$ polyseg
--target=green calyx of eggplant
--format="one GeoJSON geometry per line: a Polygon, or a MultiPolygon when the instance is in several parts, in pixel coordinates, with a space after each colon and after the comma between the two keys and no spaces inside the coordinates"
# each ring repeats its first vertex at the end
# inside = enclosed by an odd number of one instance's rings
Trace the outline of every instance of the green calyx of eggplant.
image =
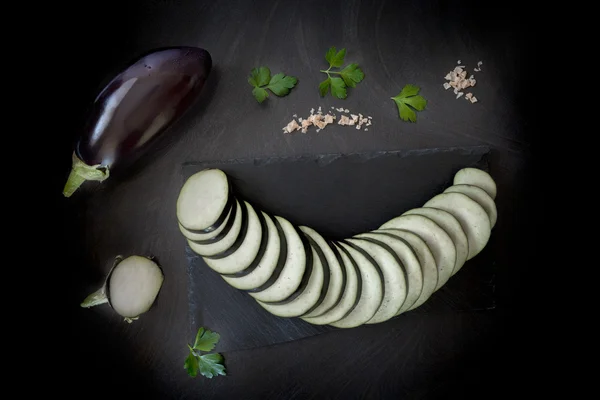
{"type": "Polygon", "coordinates": [[[107,179],[110,175],[108,166],[104,166],[99,164],[91,166],[83,162],[73,151],[72,162],[72,168],[67,181],[63,190],[63,194],[65,197],[69,197],[86,181],[97,181],[101,182],[107,179]]]}

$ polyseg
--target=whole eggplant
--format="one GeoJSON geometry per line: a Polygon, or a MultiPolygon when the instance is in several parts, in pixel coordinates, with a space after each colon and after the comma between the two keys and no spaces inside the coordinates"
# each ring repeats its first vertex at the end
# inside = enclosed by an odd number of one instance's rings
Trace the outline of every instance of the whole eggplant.
{"type": "Polygon", "coordinates": [[[111,171],[120,167],[127,167],[147,151],[155,140],[180,117],[184,114],[198,96],[211,70],[212,62],[210,54],[204,49],[193,47],[170,47],[155,50],[143,55],[108,83],[95,100],[89,113],[85,127],[73,153],[73,166],[63,192],[64,196],[69,197],[87,180],[103,181],[109,177],[111,171]]]}

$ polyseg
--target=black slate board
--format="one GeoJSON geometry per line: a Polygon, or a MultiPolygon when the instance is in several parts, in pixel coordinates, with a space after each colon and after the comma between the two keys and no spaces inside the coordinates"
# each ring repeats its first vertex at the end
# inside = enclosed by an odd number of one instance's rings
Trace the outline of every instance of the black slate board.
{"type": "MultiPolygon", "coordinates": [[[[296,224],[310,226],[328,238],[339,239],[377,228],[384,222],[411,208],[418,207],[451,184],[454,174],[461,168],[473,166],[488,170],[487,163],[489,148],[482,146],[471,147],[419,149],[343,155],[337,154],[314,155],[291,158],[275,158],[196,162],[183,164],[183,180],[205,168],[219,168],[230,176],[236,194],[269,213],[284,217],[296,224]]],[[[297,318],[279,318],[267,313],[247,294],[231,287],[186,246],[188,260],[190,329],[191,336],[201,325],[221,333],[219,351],[239,350],[269,345],[303,338],[337,329],[332,327],[311,325],[297,318]]],[[[494,308],[493,255],[487,248],[475,258],[467,262],[463,269],[423,305],[409,313],[441,313],[494,308]]],[[[391,327],[402,322],[402,315],[387,322],[391,327]]]]}

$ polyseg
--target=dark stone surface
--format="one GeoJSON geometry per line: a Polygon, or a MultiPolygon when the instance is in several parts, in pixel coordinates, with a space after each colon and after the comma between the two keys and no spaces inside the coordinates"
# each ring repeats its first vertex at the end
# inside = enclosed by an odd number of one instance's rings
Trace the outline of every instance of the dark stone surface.
{"type": "MultiPolygon", "coordinates": [[[[517,387],[530,360],[525,350],[530,334],[522,318],[527,307],[528,277],[537,266],[532,256],[536,232],[531,205],[536,195],[533,171],[534,129],[523,105],[530,89],[531,58],[523,18],[506,2],[366,1],[209,1],[159,0],[110,2],[74,5],[69,11],[81,17],[64,19],[65,47],[84,37],[86,44],[65,55],[64,63],[86,71],[85,78],[71,84],[72,66],[63,71],[67,116],[60,116],[63,133],[51,181],[57,194],[53,201],[57,225],[66,227],[52,238],[58,245],[77,244],[62,258],[69,278],[66,294],[70,306],[61,318],[70,319],[70,343],[64,356],[76,361],[93,343],[94,359],[83,368],[65,367],[64,375],[83,384],[91,398],[128,394],[156,398],[254,399],[449,398],[467,397],[494,398],[517,387]],[[392,323],[336,331],[288,343],[225,353],[228,377],[190,379],[182,368],[191,336],[189,321],[189,288],[185,243],[176,226],[175,202],[182,183],[181,164],[194,161],[288,157],[454,147],[458,146],[489,146],[489,170],[498,183],[498,222],[486,252],[494,263],[495,310],[471,311],[445,310],[433,313],[414,313],[392,323]],[[132,59],[152,48],[173,45],[192,45],[206,48],[213,57],[214,69],[200,100],[172,131],[170,137],[146,163],[131,174],[112,177],[101,185],[91,185],[69,200],[60,195],[85,107],[109,79],[132,59]],[[155,254],[167,277],[155,308],[131,325],[125,323],[106,306],[84,311],[77,304],[100,285],[116,254],[155,254]],[[280,131],[294,113],[304,115],[317,107],[342,107],[374,117],[368,133],[335,125],[319,133],[284,135],[280,131]],[[347,61],[359,63],[367,76],[344,101],[318,95],[317,85],[323,79],[324,55],[330,45],[348,48],[347,61]],[[245,79],[251,68],[261,65],[299,77],[299,84],[286,99],[273,96],[263,105],[257,104],[245,79]],[[478,60],[485,62],[474,91],[480,102],[473,105],[442,89],[443,77],[459,59],[471,69],[478,60]],[[401,122],[391,99],[407,82],[419,85],[429,104],[415,125],[401,122]]],[[[262,328],[245,323],[239,330],[241,334],[262,328]]],[[[453,278],[460,287],[461,276],[453,278]]]]}

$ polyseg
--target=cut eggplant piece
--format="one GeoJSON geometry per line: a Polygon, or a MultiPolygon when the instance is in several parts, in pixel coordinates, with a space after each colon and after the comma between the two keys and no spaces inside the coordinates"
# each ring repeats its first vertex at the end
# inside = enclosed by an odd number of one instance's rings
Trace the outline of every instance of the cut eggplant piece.
{"type": "Polygon", "coordinates": [[[184,184],[177,200],[177,219],[186,229],[193,232],[204,233],[212,232],[221,225],[229,212],[228,205],[232,203],[230,195],[230,187],[227,176],[223,171],[216,169],[205,169],[189,177],[184,184]]]}
{"type": "Polygon", "coordinates": [[[350,245],[343,242],[338,242],[339,249],[347,254],[347,256],[353,259],[359,269],[362,282],[360,297],[358,303],[353,310],[340,320],[330,323],[331,326],[342,328],[352,328],[363,324],[370,320],[375,314],[379,308],[383,300],[384,294],[384,286],[382,274],[375,262],[365,253],[357,250],[350,245]]]}
{"type": "Polygon", "coordinates": [[[234,203],[234,206],[230,207],[230,211],[221,225],[212,232],[208,233],[201,233],[193,232],[188,230],[179,223],[180,229],[184,236],[193,241],[194,243],[203,245],[216,243],[222,239],[227,236],[232,227],[236,217],[237,213],[237,208],[234,203]]]}
{"type": "Polygon", "coordinates": [[[245,240],[249,227],[249,222],[250,206],[246,201],[242,201],[241,205],[242,217],[241,225],[239,233],[236,239],[232,245],[228,248],[220,253],[209,255],[205,255],[202,257],[206,260],[207,259],[211,259],[215,260],[222,259],[228,257],[233,254],[241,247],[245,240]]]}
{"type": "Polygon", "coordinates": [[[346,269],[340,263],[332,248],[328,245],[325,239],[316,231],[306,226],[300,226],[299,228],[309,239],[313,241],[312,245],[318,253],[321,252],[326,260],[323,264],[328,266],[329,273],[329,277],[325,276],[324,285],[326,292],[325,296],[321,304],[304,316],[307,318],[315,317],[325,313],[336,306],[342,300],[342,295],[346,285],[346,269]]]}
{"type": "Polygon", "coordinates": [[[292,294],[281,300],[269,301],[262,301],[265,303],[281,305],[283,304],[287,304],[297,299],[301,295],[303,294],[309,284],[313,271],[313,256],[311,246],[306,238],[297,227],[294,227],[300,238],[303,244],[306,257],[306,267],[299,286],[292,294]]]}
{"type": "Polygon", "coordinates": [[[377,243],[366,240],[352,238],[343,241],[356,249],[360,248],[365,252],[370,255],[377,264],[383,275],[384,289],[384,294],[382,302],[379,308],[373,317],[365,323],[372,324],[384,322],[397,315],[406,299],[407,289],[406,278],[403,266],[393,252],[377,243]]]}
{"type": "Polygon", "coordinates": [[[362,290],[362,279],[358,266],[344,251],[340,250],[333,244],[328,244],[338,261],[344,270],[346,279],[343,288],[339,302],[323,314],[313,317],[301,317],[307,322],[317,325],[325,325],[330,324],[343,318],[353,311],[360,301],[362,290]]]}
{"type": "Polygon", "coordinates": [[[228,209],[226,216],[222,223],[212,231],[204,234],[202,231],[193,231],[186,229],[178,220],[178,225],[181,232],[185,237],[199,244],[207,244],[214,243],[227,235],[235,219],[236,211],[234,197],[230,196],[232,202],[228,209]]]}
{"type": "Polygon", "coordinates": [[[451,275],[453,275],[460,270],[466,261],[468,256],[468,240],[465,233],[457,219],[451,214],[444,210],[431,208],[415,208],[404,213],[403,215],[408,215],[415,214],[424,216],[432,220],[448,233],[454,243],[456,250],[456,261],[451,275]]]}
{"type": "Polygon", "coordinates": [[[274,303],[268,303],[257,301],[264,309],[274,315],[282,317],[297,317],[305,314],[316,306],[319,300],[323,298],[321,295],[323,287],[324,275],[325,275],[322,262],[314,247],[310,246],[310,256],[312,268],[308,268],[305,272],[305,277],[309,277],[304,287],[300,286],[301,291],[298,296],[289,301],[287,299],[282,302],[274,303]]]}
{"type": "Polygon", "coordinates": [[[396,314],[397,316],[409,309],[418,300],[423,288],[423,274],[419,260],[412,246],[404,239],[400,237],[391,235],[387,235],[380,231],[377,231],[368,233],[356,235],[356,238],[378,244],[390,252],[396,257],[396,261],[402,266],[406,275],[407,290],[406,299],[396,314]]]}
{"type": "Polygon", "coordinates": [[[495,226],[497,219],[497,209],[494,201],[490,195],[486,191],[481,188],[477,186],[465,184],[460,184],[451,186],[444,191],[444,193],[461,193],[466,195],[481,205],[487,213],[490,220],[491,228],[495,226]]]}
{"type": "Polygon", "coordinates": [[[306,269],[308,258],[305,244],[296,228],[288,221],[284,218],[275,215],[275,217],[284,232],[286,244],[285,262],[275,282],[256,291],[250,292],[251,296],[260,301],[267,302],[275,302],[287,299],[294,294],[300,285],[306,269]]]}
{"type": "Polygon", "coordinates": [[[247,202],[244,202],[247,212],[247,218],[248,222],[246,231],[243,237],[241,232],[239,238],[241,242],[240,246],[224,258],[205,258],[206,264],[215,271],[222,274],[233,274],[248,270],[249,273],[256,268],[265,250],[267,243],[266,223],[261,212],[257,213],[253,206],[247,202]]]}
{"type": "Polygon", "coordinates": [[[273,274],[279,264],[281,269],[286,257],[280,257],[280,252],[283,247],[285,250],[285,238],[281,229],[278,224],[267,214],[261,211],[262,216],[265,222],[266,239],[263,239],[266,243],[264,252],[257,263],[255,268],[250,271],[247,269],[235,274],[222,276],[227,283],[236,288],[242,290],[250,290],[255,289],[266,283],[273,274]],[[282,248],[281,237],[283,237],[283,246],[282,248]]]}
{"type": "Polygon", "coordinates": [[[486,172],[480,169],[474,168],[463,168],[456,173],[454,177],[453,183],[454,185],[463,184],[467,184],[477,186],[485,190],[488,195],[493,199],[495,199],[497,192],[497,187],[495,182],[491,176],[486,172]]]}
{"type": "Polygon", "coordinates": [[[423,304],[434,292],[438,281],[438,272],[434,256],[432,252],[424,240],[416,234],[406,230],[396,229],[381,230],[373,231],[373,233],[386,235],[391,237],[403,239],[412,247],[416,254],[420,264],[423,278],[422,285],[422,290],[416,302],[406,310],[411,310],[416,308],[423,304]]]}
{"type": "Polygon", "coordinates": [[[235,204],[236,209],[232,227],[224,238],[215,243],[207,244],[201,244],[195,243],[191,240],[187,240],[188,244],[193,251],[203,257],[216,255],[221,253],[232,247],[240,235],[242,227],[245,223],[247,227],[247,216],[246,207],[242,207],[236,199],[235,204]]]}
{"type": "Polygon", "coordinates": [[[404,215],[393,219],[383,224],[380,229],[394,228],[408,230],[418,235],[425,241],[432,252],[436,261],[438,272],[438,279],[436,289],[437,290],[447,282],[451,275],[456,261],[456,248],[450,236],[437,224],[430,219],[421,215],[404,215]]]}
{"type": "MultiPolygon", "coordinates": [[[[268,264],[271,271],[272,271],[265,281],[260,285],[251,289],[247,289],[245,290],[251,293],[256,293],[261,292],[272,286],[276,282],[277,282],[283,270],[283,268],[286,264],[288,251],[287,248],[287,241],[284,230],[276,217],[271,217],[272,221],[276,228],[279,241],[279,252],[273,269],[270,263],[275,262],[270,258],[265,259],[261,264],[264,262],[268,264]]],[[[268,248],[265,257],[270,254],[268,248]]],[[[274,251],[272,255],[275,255],[274,251]]]]}
{"type": "MultiPolygon", "coordinates": [[[[318,244],[310,237],[308,235],[304,234],[305,237],[318,258],[320,264],[323,271],[323,278],[320,291],[319,296],[317,300],[312,307],[307,310],[307,311],[301,315],[305,316],[309,315],[317,308],[322,304],[327,294],[328,289],[330,280],[330,271],[328,262],[322,250],[318,244]]],[[[318,266],[314,261],[314,253],[313,255],[313,276],[315,273],[314,268],[317,268],[318,266]]]]}
{"type": "Polygon", "coordinates": [[[478,203],[462,193],[442,193],[434,197],[423,206],[441,209],[447,211],[456,217],[463,229],[469,242],[469,255],[467,259],[471,259],[483,249],[489,240],[491,233],[491,226],[489,217],[483,208],[478,203]]]}

